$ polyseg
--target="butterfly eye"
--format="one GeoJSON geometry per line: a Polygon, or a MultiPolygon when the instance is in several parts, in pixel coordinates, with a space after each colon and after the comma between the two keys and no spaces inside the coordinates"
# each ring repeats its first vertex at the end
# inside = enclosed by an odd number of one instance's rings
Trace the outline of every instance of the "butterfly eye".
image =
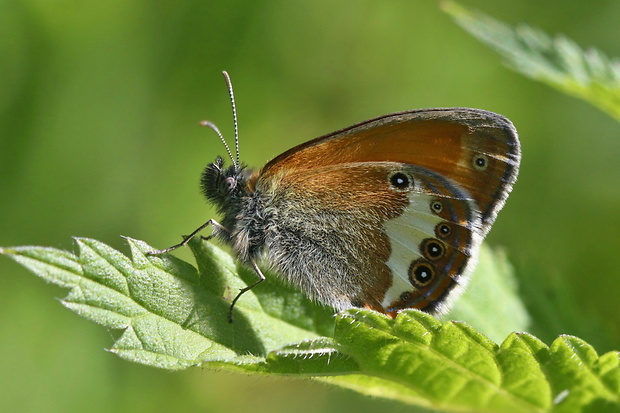
{"type": "Polygon", "coordinates": [[[233,191],[235,188],[237,184],[237,180],[235,178],[231,177],[227,177],[224,181],[224,187],[227,193],[228,192],[229,193],[233,191]]]}
{"type": "Polygon", "coordinates": [[[431,283],[435,276],[435,272],[431,264],[422,259],[418,259],[413,261],[410,266],[408,274],[410,283],[415,287],[419,289],[427,286],[431,283]]]}
{"type": "Polygon", "coordinates": [[[473,161],[473,167],[477,170],[482,171],[487,169],[488,165],[488,157],[482,154],[478,154],[474,156],[473,161]]]}
{"type": "Polygon", "coordinates": [[[390,178],[390,182],[391,186],[397,189],[402,189],[400,190],[406,189],[411,185],[412,181],[408,176],[403,173],[399,172],[393,174],[390,178]]]}

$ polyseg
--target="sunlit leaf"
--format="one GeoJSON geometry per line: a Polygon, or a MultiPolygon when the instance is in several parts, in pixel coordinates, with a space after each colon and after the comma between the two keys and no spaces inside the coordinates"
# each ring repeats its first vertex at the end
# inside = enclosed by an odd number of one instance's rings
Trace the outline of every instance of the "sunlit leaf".
{"type": "Polygon", "coordinates": [[[251,373],[310,377],[371,395],[393,399],[412,404],[451,411],[575,411],[589,407],[604,411],[620,408],[620,370],[618,353],[612,352],[599,357],[592,347],[578,338],[566,336],[556,339],[550,347],[528,334],[510,334],[500,346],[464,322],[441,322],[429,315],[413,310],[402,312],[394,319],[369,310],[350,310],[334,316],[330,310],[310,302],[301,293],[281,284],[273,274],[268,274],[268,280],[243,296],[235,310],[233,324],[227,318],[231,298],[255,276],[218,248],[208,243],[193,241],[190,245],[199,263],[199,269],[170,255],[154,257],[145,254],[153,248],[142,242],[129,239],[131,258],[95,240],[78,238],[78,254],[51,248],[37,247],[4,248],[0,251],[46,280],[71,290],[62,303],[87,319],[121,333],[110,350],[128,360],[151,366],[173,370],[196,366],[251,373]]]}

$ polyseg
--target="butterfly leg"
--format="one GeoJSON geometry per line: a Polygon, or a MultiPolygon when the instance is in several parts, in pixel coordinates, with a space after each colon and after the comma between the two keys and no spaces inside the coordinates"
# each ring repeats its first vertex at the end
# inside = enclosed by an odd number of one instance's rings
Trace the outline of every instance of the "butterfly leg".
{"type": "Polygon", "coordinates": [[[259,278],[256,282],[244,288],[242,288],[232,302],[229,309],[228,319],[229,323],[233,323],[233,310],[236,303],[242,295],[256,286],[262,282],[266,279],[262,272],[254,260],[255,259],[250,259],[250,263],[253,269],[259,278]]]}
{"type": "MultiPolygon", "coordinates": [[[[189,241],[205,228],[210,225],[222,231],[229,232],[226,228],[211,218],[210,220],[205,223],[195,230],[189,235],[184,237],[183,241],[180,243],[172,246],[168,248],[148,252],[147,255],[159,255],[167,253],[172,251],[180,247],[185,246],[189,243],[189,241]]],[[[203,238],[207,240],[213,237],[213,233],[212,235],[203,238]]]]}

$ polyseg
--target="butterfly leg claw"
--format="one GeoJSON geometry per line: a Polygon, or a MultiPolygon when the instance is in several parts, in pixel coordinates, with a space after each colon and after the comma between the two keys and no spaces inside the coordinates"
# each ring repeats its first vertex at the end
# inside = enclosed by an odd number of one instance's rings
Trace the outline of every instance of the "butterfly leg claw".
{"type": "MultiPolygon", "coordinates": [[[[182,242],[167,248],[159,250],[151,251],[147,252],[147,255],[153,256],[168,253],[179,248],[187,245],[191,239],[192,239],[199,233],[208,226],[211,225],[221,231],[229,232],[226,228],[213,219],[211,219],[205,223],[195,230],[189,235],[184,237],[182,242]]],[[[213,237],[213,234],[206,237],[203,237],[203,239],[207,240],[213,237]]]]}

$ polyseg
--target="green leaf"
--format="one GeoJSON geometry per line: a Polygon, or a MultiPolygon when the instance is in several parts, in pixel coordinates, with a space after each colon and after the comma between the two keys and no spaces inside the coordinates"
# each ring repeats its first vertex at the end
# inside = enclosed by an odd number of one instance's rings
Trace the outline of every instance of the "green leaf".
{"type": "MultiPolygon", "coordinates": [[[[281,284],[273,274],[267,273],[267,280],[246,294],[237,302],[232,325],[227,319],[230,302],[239,289],[256,279],[254,274],[238,264],[227,254],[210,243],[191,241],[190,246],[198,261],[198,269],[170,255],[154,257],[145,254],[153,248],[142,242],[130,239],[131,258],[95,240],[77,238],[78,254],[50,248],[30,247],[5,248],[0,251],[48,281],[71,290],[62,304],[84,317],[120,333],[110,350],[128,360],[170,370],[199,366],[250,373],[308,377],[355,390],[364,394],[389,398],[412,404],[451,411],[493,412],[512,411],[574,411],[586,409],[609,411],[620,408],[620,370],[618,353],[612,352],[599,357],[591,346],[575,337],[561,336],[549,347],[529,334],[510,334],[500,346],[464,322],[441,322],[429,315],[414,310],[402,312],[394,319],[369,310],[350,310],[334,316],[330,310],[310,302],[301,293],[281,284]]],[[[512,283],[505,259],[487,249],[481,265],[484,277],[499,273],[498,288],[512,283]]],[[[476,322],[484,323],[485,306],[491,301],[478,298],[466,305],[476,322]],[[476,300],[484,307],[475,311],[476,300]]],[[[486,308],[491,321],[496,314],[486,308]]]]}
{"type": "Polygon", "coordinates": [[[593,48],[584,51],[571,40],[563,36],[551,37],[543,32],[525,25],[520,25],[515,28],[479,12],[472,12],[452,1],[443,1],[443,9],[452,16],[459,25],[481,41],[491,46],[504,57],[511,68],[531,78],[539,80],[568,94],[582,99],[606,112],[620,120],[620,61],[608,58],[603,52],[593,48]]]}
{"type": "MultiPolygon", "coordinates": [[[[126,359],[166,369],[181,369],[193,365],[223,362],[237,369],[237,363],[253,372],[269,351],[307,339],[318,337],[319,332],[327,332],[333,327],[332,312],[317,306],[295,310],[300,315],[291,322],[279,321],[261,309],[264,304],[272,314],[277,312],[276,300],[265,294],[247,294],[239,304],[233,324],[228,323],[226,315],[229,307],[229,299],[244,285],[237,275],[237,268],[231,257],[220,250],[207,244],[192,244],[204,272],[199,272],[191,265],[172,256],[151,257],[144,254],[154,249],[140,241],[128,239],[132,253],[132,260],[104,244],[91,239],[76,238],[79,251],[77,255],[51,248],[37,247],[20,247],[1,250],[6,254],[47,281],[70,289],[70,293],[62,302],[65,306],[91,321],[113,330],[120,330],[121,334],[110,350],[126,359]],[[247,356],[261,354],[260,358],[247,356]]],[[[286,287],[281,286],[282,296],[286,297],[286,287]]]]}

